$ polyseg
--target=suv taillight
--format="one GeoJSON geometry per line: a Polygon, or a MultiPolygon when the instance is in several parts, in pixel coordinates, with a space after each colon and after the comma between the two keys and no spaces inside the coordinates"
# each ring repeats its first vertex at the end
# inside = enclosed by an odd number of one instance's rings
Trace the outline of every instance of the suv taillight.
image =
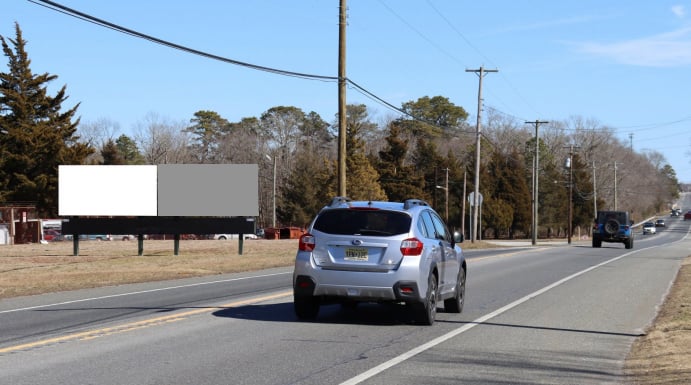
{"type": "Polygon", "coordinates": [[[402,241],[400,248],[401,252],[403,256],[416,256],[421,254],[423,249],[423,243],[415,238],[409,238],[402,241]]]}
{"type": "Polygon", "coordinates": [[[315,246],[315,240],[314,236],[308,233],[307,233],[300,236],[299,241],[299,250],[302,251],[309,251],[309,252],[313,251],[313,250],[315,246]]]}

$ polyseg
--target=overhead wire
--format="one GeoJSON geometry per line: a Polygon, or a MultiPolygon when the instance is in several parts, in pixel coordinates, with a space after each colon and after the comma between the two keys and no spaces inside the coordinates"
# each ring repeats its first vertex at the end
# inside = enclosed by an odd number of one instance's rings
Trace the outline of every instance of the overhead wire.
{"type": "MultiPolygon", "coordinates": [[[[495,67],[498,67],[493,61],[478,48],[433,4],[430,0],[425,0],[429,6],[450,28],[456,34],[472,49],[489,63],[495,67]]],[[[499,71],[499,75],[525,104],[535,112],[539,114],[536,108],[530,103],[527,100],[518,90],[503,72],[499,71]]],[[[497,98],[501,103],[501,98],[497,98]]],[[[502,104],[507,105],[503,101],[502,104]]]]}
{"type": "MultiPolygon", "coordinates": [[[[291,71],[249,63],[220,56],[171,42],[121,26],[49,0],[27,0],[30,2],[81,20],[131,36],[185,52],[215,60],[256,70],[281,75],[306,79],[333,82],[338,81],[338,76],[328,76],[291,71]]],[[[445,129],[450,128],[440,126],[423,118],[417,117],[385,100],[357,83],[351,79],[347,78],[344,80],[360,93],[374,101],[402,115],[426,124],[445,129]]],[[[429,43],[460,64],[458,59],[428,38],[399,15],[381,0],[381,4],[395,16],[429,43]]],[[[431,2],[426,0],[430,6],[466,43],[483,57],[492,62],[460,32],[431,2]]],[[[691,120],[691,116],[674,121],[636,126],[629,126],[633,128],[641,127],[640,130],[665,126],[691,120]]],[[[517,119],[523,119],[493,107],[490,108],[517,119]]],[[[577,131],[577,129],[563,128],[568,131],[577,131]]],[[[486,140],[491,141],[487,136],[481,133],[486,140]]],[[[472,133],[462,130],[458,132],[472,133]]]]}
{"type": "Polygon", "coordinates": [[[184,46],[133,30],[107,21],[65,6],[49,0],[27,0],[30,2],[91,23],[119,32],[165,46],[207,58],[256,70],[282,75],[313,80],[330,81],[338,81],[338,76],[329,76],[310,74],[284,70],[275,68],[258,65],[227,58],[206,52],[184,46]]]}
{"type": "MultiPolygon", "coordinates": [[[[181,45],[149,35],[121,26],[49,0],[27,0],[30,2],[81,20],[128,35],[139,38],[174,49],[215,60],[252,69],[281,75],[313,80],[327,81],[331,82],[340,80],[338,76],[330,76],[311,74],[285,70],[243,62],[202,51],[181,45]]],[[[435,126],[446,129],[450,127],[442,127],[434,123],[422,118],[414,116],[408,112],[395,106],[358,84],[353,80],[346,77],[344,80],[362,94],[394,111],[406,116],[414,120],[435,126]]]]}

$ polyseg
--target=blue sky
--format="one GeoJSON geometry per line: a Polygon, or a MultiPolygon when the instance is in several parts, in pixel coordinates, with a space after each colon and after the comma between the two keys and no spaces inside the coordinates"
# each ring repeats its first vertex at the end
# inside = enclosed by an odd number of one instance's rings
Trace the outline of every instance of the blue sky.
{"type": "MultiPolygon", "coordinates": [[[[639,151],[656,150],[664,155],[682,182],[691,182],[691,1],[555,0],[500,1],[424,0],[348,0],[346,77],[395,106],[425,96],[443,95],[475,116],[477,105],[478,76],[465,69],[499,69],[483,78],[484,104],[522,120],[564,120],[577,116],[615,128],[618,136],[639,151]]],[[[4,0],[0,14],[0,35],[14,39],[14,21],[21,26],[35,73],[46,72],[60,76],[51,87],[67,86],[68,108],[80,101],[79,113],[84,123],[107,119],[118,124],[121,132],[129,135],[152,114],[169,121],[188,122],[197,110],[214,110],[230,121],[260,115],[271,107],[285,105],[319,113],[328,123],[333,121],[338,108],[337,83],[302,79],[262,72],[186,53],[76,19],[27,0],[4,0]]],[[[62,5],[148,35],[233,60],[290,71],[337,77],[338,49],[338,0],[277,0],[115,1],[57,0],[62,5]]],[[[396,116],[395,112],[349,88],[347,103],[364,103],[380,117],[396,116]]]]}

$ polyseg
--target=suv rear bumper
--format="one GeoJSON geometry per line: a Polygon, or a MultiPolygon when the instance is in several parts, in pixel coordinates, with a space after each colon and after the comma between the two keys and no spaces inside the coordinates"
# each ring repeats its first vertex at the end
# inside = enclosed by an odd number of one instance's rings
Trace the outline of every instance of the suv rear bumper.
{"type": "Polygon", "coordinates": [[[390,286],[360,286],[349,284],[338,284],[334,283],[324,284],[317,284],[313,278],[305,275],[298,275],[295,280],[294,287],[294,296],[308,296],[319,297],[325,300],[385,301],[416,302],[421,302],[425,296],[420,296],[420,289],[417,282],[404,280],[395,282],[390,286]]]}
{"type": "Polygon", "coordinates": [[[623,242],[628,241],[631,237],[623,235],[607,236],[606,234],[605,236],[597,234],[593,235],[594,240],[599,240],[603,242],[623,242]]]}

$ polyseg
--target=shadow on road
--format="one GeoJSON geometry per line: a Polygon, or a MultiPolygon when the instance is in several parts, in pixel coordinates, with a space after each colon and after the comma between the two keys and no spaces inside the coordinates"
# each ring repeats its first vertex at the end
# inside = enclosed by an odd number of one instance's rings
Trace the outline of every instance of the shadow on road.
{"type": "MultiPolygon", "coordinates": [[[[403,305],[388,304],[362,303],[355,305],[342,306],[337,304],[321,306],[318,316],[313,322],[323,324],[351,324],[381,326],[388,326],[402,324],[412,324],[413,320],[410,313],[410,308],[403,305]]],[[[287,303],[251,305],[223,309],[213,312],[213,316],[273,322],[301,322],[295,315],[292,302],[287,303]]]]}

